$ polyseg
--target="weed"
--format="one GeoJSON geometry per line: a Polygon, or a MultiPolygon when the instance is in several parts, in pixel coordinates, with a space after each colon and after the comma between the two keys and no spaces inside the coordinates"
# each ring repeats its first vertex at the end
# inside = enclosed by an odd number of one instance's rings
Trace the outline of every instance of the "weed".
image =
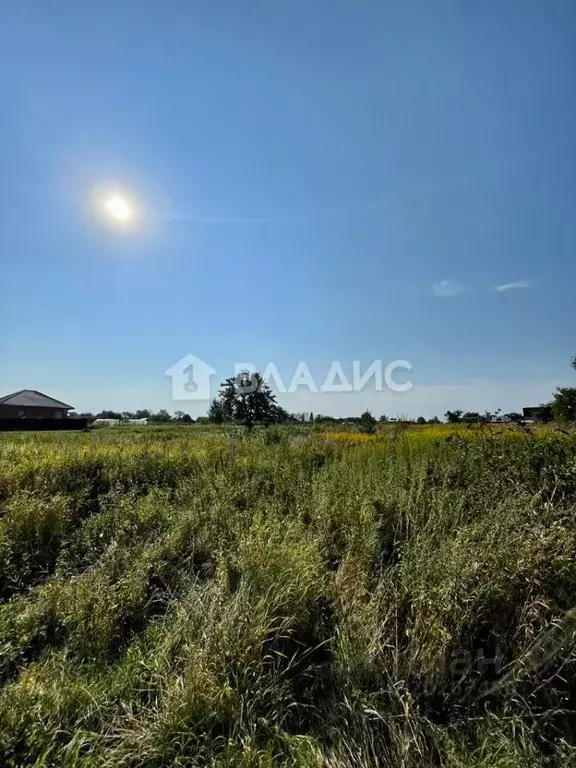
{"type": "Polygon", "coordinates": [[[576,437],[571,433],[486,426],[473,429],[396,424],[368,432],[273,427],[246,434],[233,429],[195,427],[107,430],[84,433],[13,434],[0,436],[0,764],[8,766],[334,766],[444,766],[448,768],[576,765],[576,623],[573,612],[576,601],[576,437]]]}

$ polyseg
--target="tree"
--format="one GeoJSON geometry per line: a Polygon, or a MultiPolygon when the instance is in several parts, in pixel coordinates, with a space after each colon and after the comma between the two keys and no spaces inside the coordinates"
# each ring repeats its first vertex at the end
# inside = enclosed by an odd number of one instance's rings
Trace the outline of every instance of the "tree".
{"type": "Polygon", "coordinates": [[[135,411],[134,418],[137,419],[147,419],[150,417],[151,413],[148,409],[140,409],[135,411]]]}
{"type": "Polygon", "coordinates": [[[547,423],[551,422],[554,418],[553,403],[555,401],[552,401],[548,403],[541,403],[539,406],[539,412],[538,416],[539,420],[543,423],[547,423]]]}
{"type": "Polygon", "coordinates": [[[374,433],[376,430],[376,419],[374,418],[369,410],[367,410],[361,414],[360,419],[360,427],[359,425],[360,432],[368,434],[374,433]]]}
{"type": "Polygon", "coordinates": [[[478,412],[467,412],[462,415],[461,420],[468,423],[476,423],[481,421],[482,417],[478,412]]]}
{"type": "Polygon", "coordinates": [[[421,416],[417,418],[416,423],[421,425],[426,424],[426,419],[422,416],[421,416]]]}
{"type": "Polygon", "coordinates": [[[291,414],[285,410],[285,409],[278,405],[276,405],[275,416],[275,423],[285,423],[293,421],[291,414]]]}
{"type": "Polygon", "coordinates": [[[103,410],[96,415],[97,418],[102,419],[110,419],[121,420],[123,415],[119,412],[116,412],[112,410],[103,410]]]}
{"type": "Polygon", "coordinates": [[[210,405],[208,412],[208,420],[213,423],[218,424],[222,424],[224,421],[224,413],[223,409],[222,404],[219,400],[213,399],[210,405]]]}
{"type": "Polygon", "coordinates": [[[440,419],[436,416],[430,418],[428,423],[431,424],[437,424],[441,423],[440,419]]]}
{"type": "Polygon", "coordinates": [[[218,399],[213,402],[210,409],[215,415],[219,411],[223,421],[242,423],[249,431],[256,423],[269,424],[288,420],[288,414],[276,402],[276,397],[262,376],[257,372],[251,373],[246,370],[234,377],[227,378],[222,384],[218,399]]]}
{"type": "Polygon", "coordinates": [[[504,419],[511,422],[516,423],[520,423],[523,419],[523,415],[517,412],[510,412],[505,414],[504,415],[504,419]]]}
{"type": "Polygon", "coordinates": [[[464,413],[460,410],[451,411],[449,410],[445,413],[445,417],[449,423],[457,423],[461,421],[462,413],[464,413]]]}
{"type": "Polygon", "coordinates": [[[388,417],[384,414],[382,414],[379,418],[379,422],[384,423],[385,423],[388,421],[388,417]]]}
{"type": "Polygon", "coordinates": [[[153,423],[168,423],[171,421],[171,417],[169,413],[166,409],[161,409],[156,413],[152,413],[149,417],[149,421],[153,423]]]}
{"type": "Polygon", "coordinates": [[[180,410],[176,410],[174,414],[174,420],[181,424],[188,424],[193,423],[192,417],[187,413],[180,410]]]}
{"type": "Polygon", "coordinates": [[[576,421],[576,387],[559,387],[555,393],[551,406],[554,419],[561,421],[576,421]]]}

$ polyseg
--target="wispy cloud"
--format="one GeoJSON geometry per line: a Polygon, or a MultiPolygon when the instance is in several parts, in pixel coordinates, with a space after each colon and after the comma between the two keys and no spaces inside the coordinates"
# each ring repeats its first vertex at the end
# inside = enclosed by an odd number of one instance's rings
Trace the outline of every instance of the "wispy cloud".
{"type": "Polygon", "coordinates": [[[515,289],[524,289],[529,287],[529,283],[526,279],[513,282],[499,285],[494,288],[494,292],[502,292],[515,289]]]}
{"type": "Polygon", "coordinates": [[[452,297],[461,293],[466,290],[466,287],[454,280],[448,279],[444,279],[434,283],[432,287],[433,292],[436,296],[444,298],[452,297]]]}

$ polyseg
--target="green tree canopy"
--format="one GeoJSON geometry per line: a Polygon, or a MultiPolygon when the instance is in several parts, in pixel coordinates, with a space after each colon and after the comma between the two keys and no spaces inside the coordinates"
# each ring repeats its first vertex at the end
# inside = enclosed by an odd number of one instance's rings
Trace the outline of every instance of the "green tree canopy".
{"type": "Polygon", "coordinates": [[[230,377],[222,383],[218,398],[212,402],[209,412],[209,418],[217,423],[228,422],[240,423],[250,429],[256,424],[260,423],[264,425],[286,421],[289,417],[285,410],[277,404],[276,397],[260,373],[244,371],[234,377],[230,377]]]}
{"type": "Polygon", "coordinates": [[[367,410],[361,414],[360,419],[360,431],[364,433],[374,433],[376,430],[376,426],[377,422],[369,410],[367,410]]]}
{"type": "Polygon", "coordinates": [[[160,409],[158,412],[150,414],[149,421],[153,423],[168,423],[171,421],[171,417],[169,413],[166,409],[160,409]]]}
{"type": "Polygon", "coordinates": [[[475,423],[480,422],[482,418],[479,412],[467,412],[462,415],[461,420],[468,423],[475,423]]]}
{"type": "Polygon", "coordinates": [[[210,422],[218,424],[222,424],[224,421],[224,412],[221,400],[214,398],[211,403],[208,412],[208,418],[210,422]]]}
{"type": "Polygon", "coordinates": [[[118,420],[122,419],[122,413],[111,410],[103,410],[96,415],[97,418],[106,419],[114,419],[118,420]]]}
{"type": "Polygon", "coordinates": [[[576,421],[576,387],[561,387],[557,389],[552,402],[552,411],[554,418],[559,421],[576,421]]]}

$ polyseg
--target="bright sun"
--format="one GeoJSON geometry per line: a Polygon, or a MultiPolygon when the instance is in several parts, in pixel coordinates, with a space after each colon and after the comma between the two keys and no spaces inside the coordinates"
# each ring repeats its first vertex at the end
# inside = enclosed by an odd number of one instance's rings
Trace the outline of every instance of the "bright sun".
{"type": "Polygon", "coordinates": [[[109,215],[119,220],[124,220],[129,219],[132,215],[132,210],[126,199],[115,195],[105,201],[104,206],[109,215]]]}

